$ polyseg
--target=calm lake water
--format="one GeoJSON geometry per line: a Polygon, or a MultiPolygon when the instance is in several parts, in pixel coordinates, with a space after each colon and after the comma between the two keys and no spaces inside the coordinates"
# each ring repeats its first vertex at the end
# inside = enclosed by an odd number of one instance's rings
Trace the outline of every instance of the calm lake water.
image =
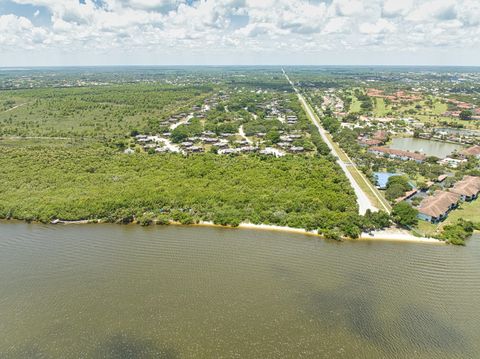
{"type": "Polygon", "coordinates": [[[364,241],[337,243],[306,236],[274,232],[169,226],[145,228],[134,226],[107,225],[53,226],[3,222],[0,226],[0,358],[365,358],[480,358],[480,238],[471,239],[465,248],[439,245],[364,241]]]}
{"type": "Polygon", "coordinates": [[[429,140],[416,138],[393,138],[390,145],[388,147],[393,149],[404,150],[413,151],[411,152],[417,151],[425,154],[429,156],[435,156],[441,158],[446,157],[451,154],[456,150],[460,150],[463,148],[461,145],[449,143],[445,143],[438,141],[429,140]]]}

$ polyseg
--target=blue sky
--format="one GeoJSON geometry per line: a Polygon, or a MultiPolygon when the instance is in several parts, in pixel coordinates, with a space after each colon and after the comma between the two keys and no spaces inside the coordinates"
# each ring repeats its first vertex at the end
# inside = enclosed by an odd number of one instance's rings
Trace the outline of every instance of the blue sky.
{"type": "Polygon", "coordinates": [[[0,66],[116,65],[227,64],[331,64],[465,65],[480,65],[480,0],[62,0],[0,0],[0,66]]]}

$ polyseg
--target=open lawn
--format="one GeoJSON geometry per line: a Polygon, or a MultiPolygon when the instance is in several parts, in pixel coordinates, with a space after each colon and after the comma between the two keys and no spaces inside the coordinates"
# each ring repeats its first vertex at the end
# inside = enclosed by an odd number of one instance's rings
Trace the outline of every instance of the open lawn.
{"type": "Polygon", "coordinates": [[[460,219],[468,220],[475,222],[480,222],[480,199],[470,202],[465,202],[461,204],[458,208],[451,212],[446,220],[440,224],[440,227],[450,224],[455,223],[460,219]]]}
{"type": "Polygon", "coordinates": [[[390,110],[386,105],[384,99],[382,98],[374,98],[374,116],[378,117],[382,117],[386,115],[390,110]]]}
{"type": "Polygon", "coordinates": [[[421,220],[419,220],[417,226],[416,224],[415,230],[422,236],[428,237],[432,237],[433,235],[438,234],[438,225],[434,224],[421,220]]]}
{"type": "Polygon", "coordinates": [[[435,101],[434,104],[433,109],[433,113],[436,115],[440,115],[446,112],[448,108],[447,104],[445,104],[439,101],[435,101]]]}
{"type": "Polygon", "coordinates": [[[352,95],[352,102],[350,106],[350,113],[357,113],[361,111],[361,102],[355,97],[357,96],[352,95]]]}

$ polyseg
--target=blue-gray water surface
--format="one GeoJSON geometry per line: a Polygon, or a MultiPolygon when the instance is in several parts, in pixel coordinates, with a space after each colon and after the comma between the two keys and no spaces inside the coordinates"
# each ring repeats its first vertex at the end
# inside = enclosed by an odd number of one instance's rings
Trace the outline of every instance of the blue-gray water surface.
{"type": "Polygon", "coordinates": [[[414,152],[420,152],[428,156],[435,156],[439,158],[443,158],[447,157],[456,151],[461,151],[464,147],[458,144],[457,144],[417,138],[406,137],[404,138],[393,138],[390,145],[388,147],[393,149],[409,151],[414,152]]]}
{"type": "Polygon", "coordinates": [[[0,358],[365,358],[480,358],[480,237],[470,239],[466,247],[374,241],[329,242],[315,237],[276,232],[176,226],[152,227],[109,225],[81,225],[55,226],[7,222],[0,224],[0,358]]]}

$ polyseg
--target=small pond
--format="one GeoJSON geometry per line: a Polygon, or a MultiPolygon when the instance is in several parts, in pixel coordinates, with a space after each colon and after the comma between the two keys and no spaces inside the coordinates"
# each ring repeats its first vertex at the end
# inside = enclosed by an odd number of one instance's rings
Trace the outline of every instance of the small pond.
{"type": "Polygon", "coordinates": [[[422,153],[428,156],[435,156],[440,158],[444,158],[452,154],[456,150],[460,151],[463,147],[458,144],[447,143],[438,141],[415,138],[394,138],[391,143],[388,147],[393,149],[410,151],[413,152],[417,151],[422,153]]]}

